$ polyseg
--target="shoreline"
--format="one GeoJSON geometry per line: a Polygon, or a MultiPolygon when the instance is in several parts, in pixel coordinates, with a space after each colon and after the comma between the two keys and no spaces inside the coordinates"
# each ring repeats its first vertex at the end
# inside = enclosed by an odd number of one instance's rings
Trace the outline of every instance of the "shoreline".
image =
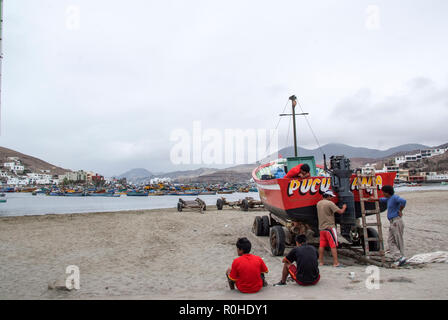
{"type": "MultiPolygon", "coordinates": [[[[130,197],[124,196],[116,198],[84,197],[48,197],[44,195],[32,196],[29,194],[18,194],[7,197],[7,203],[0,204],[0,218],[14,216],[29,216],[53,214],[76,214],[98,212],[112,212],[123,211],[167,209],[176,207],[180,197],[186,200],[193,200],[197,198],[188,196],[184,197],[180,196],[140,197],[130,197]]],[[[233,201],[249,196],[258,199],[259,193],[235,193],[226,196],[226,200],[233,201]]],[[[215,195],[205,195],[200,197],[209,206],[215,205],[219,196],[215,195]]]]}
{"type": "MultiPolygon", "coordinates": [[[[150,211],[156,212],[162,210],[172,210],[177,211],[176,207],[170,207],[162,207],[146,209],[132,209],[112,210],[98,211],[80,212],[58,213],[32,214],[18,215],[14,215],[0,216],[0,221],[14,218],[29,217],[29,218],[44,217],[48,216],[53,217],[61,216],[61,217],[74,215],[79,216],[85,215],[100,214],[107,214],[128,213],[132,213],[139,212],[144,213],[150,211]]],[[[396,194],[400,194],[402,192],[406,194],[418,193],[420,194],[440,192],[448,192],[448,189],[440,189],[436,190],[400,190],[396,191],[396,194]]],[[[211,205],[207,204],[207,211],[210,207],[210,209],[216,210],[216,205],[211,205]]]]}

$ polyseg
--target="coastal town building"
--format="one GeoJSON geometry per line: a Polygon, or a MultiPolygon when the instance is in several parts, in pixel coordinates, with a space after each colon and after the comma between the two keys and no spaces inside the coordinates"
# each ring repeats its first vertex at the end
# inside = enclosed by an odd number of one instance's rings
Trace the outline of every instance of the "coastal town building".
{"type": "Polygon", "coordinates": [[[24,166],[19,163],[15,162],[5,162],[2,166],[10,171],[17,173],[23,173],[24,169],[25,169],[24,166]]]}
{"type": "Polygon", "coordinates": [[[368,163],[360,167],[364,171],[374,170],[379,173],[384,172],[396,172],[396,182],[405,182],[403,183],[414,182],[418,183],[425,182],[433,182],[448,181],[448,173],[422,172],[412,169],[411,170],[402,168],[401,164],[416,162],[424,159],[443,154],[448,151],[448,148],[435,148],[431,149],[420,150],[419,153],[411,155],[404,155],[393,158],[394,164],[383,164],[382,169],[374,169],[379,167],[376,163],[368,163]]]}
{"type": "Polygon", "coordinates": [[[434,149],[428,149],[420,150],[420,152],[416,154],[410,155],[406,155],[398,156],[394,158],[395,164],[398,165],[408,162],[415,162],[425,158],[429,158],[434,156],[443,154],[448,151],[448,148],[436,148],[434,149]]]}
{"type": "Polygon", "coordinates": [[[442,181],[448,181],[448,174],[438,174],[435,172],[430,172],[426,173],[426,181],[431,181],[435,182],[442,181]]]}
{"type": "Polygon", "coordinates": [[[171,183],[172,179],[170,178],[154,178],[150,180],[150,184],[169,183],[171,183]]]}
{"type": "Polygon", "coordinates": [[[27,174],[29,184],[40,184],[45,185],[54,184],[58,184],[58,179],[54,179],[52,175],[48,174],[30,173],[27,174]]]}
{"type": "Polygon", "coordinates": [[[87,181],[87,172],[86,172],[82,170],[78,170],[80,171],[72,172],[68,172],[63,175],[59,175],[58,177],[61,182],[65,179],[69,181],[87,181]]]}

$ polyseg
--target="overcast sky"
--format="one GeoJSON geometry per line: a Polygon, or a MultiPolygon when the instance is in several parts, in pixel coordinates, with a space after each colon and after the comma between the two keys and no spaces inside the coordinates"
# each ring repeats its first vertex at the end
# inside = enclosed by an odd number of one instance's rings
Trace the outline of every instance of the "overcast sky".
{"type": "MultiPolygon", "coordinates": [[[[448,142],[448,19],[448,1],[296,1],[228,0],[224,1],[56,0],[5,0],[4,7],[1,130],[0,145],[34,156],[64,168],[92,170],[110,176],[139,166],[154,171],[169,171],[202,166],[177,166],[170,162],[171,134],[176,129],[192,130],[194,121],[201,121],[203,129],[274,129],[289,95],[296,94],[322,146],[331,142],[382,149],[408,143],[436,145],[448,142]]],[[[302,118],[299,122],[299,142],[303,147],[316,148],[316,143],[302,118]]],[[[288,119],[284,118],[279,125],[279,146],[287,146],[288,119]]]]}

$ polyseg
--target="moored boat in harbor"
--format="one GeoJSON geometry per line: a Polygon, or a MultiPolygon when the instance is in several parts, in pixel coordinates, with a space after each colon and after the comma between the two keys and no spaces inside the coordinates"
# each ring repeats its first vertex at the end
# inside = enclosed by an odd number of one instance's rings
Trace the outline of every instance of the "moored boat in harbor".
{"type": "Polygon", "coordinates": [[[233,190],[223,189],[218,191],[217,190],[217,194],[233,194],[234,192],[233,190]]]}
{"type": "Polygon", "coordinates": [[[198,194],[201,195],[216,195],[216,191],[202,191],[198,194]]]}
{"type": "Polygon", "coordinates": [[[134,190],[126,192],[126,195],[129,196],[148,196],[148,192],[143,191],[139,191],[134,190]]]}

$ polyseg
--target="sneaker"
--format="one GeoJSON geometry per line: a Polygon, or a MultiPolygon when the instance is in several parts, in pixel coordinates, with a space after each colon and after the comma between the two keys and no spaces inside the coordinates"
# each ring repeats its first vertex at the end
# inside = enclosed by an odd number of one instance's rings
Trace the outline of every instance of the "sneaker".
{"type": "Polygon", "coordinates": [[[395,262],[394,261],[394,265],[399,267],[400,266],[404,265],[406,262],[407,261],[405,257],[404,256],[400,258],[395,262]]]}
{"type": "Polygon", "coordinates": [[[277,283],[272,286],[282,286],[286,285],[286,282],[283,282],[281,281],[277,283]]]}
{"type": "Polygon", "coordinates": [[[261,274],[261,277],[263,281],[263,287],[267,287],[268,285],[267,281],[265,279],[265,275],[263,274],[261,274]]]}

